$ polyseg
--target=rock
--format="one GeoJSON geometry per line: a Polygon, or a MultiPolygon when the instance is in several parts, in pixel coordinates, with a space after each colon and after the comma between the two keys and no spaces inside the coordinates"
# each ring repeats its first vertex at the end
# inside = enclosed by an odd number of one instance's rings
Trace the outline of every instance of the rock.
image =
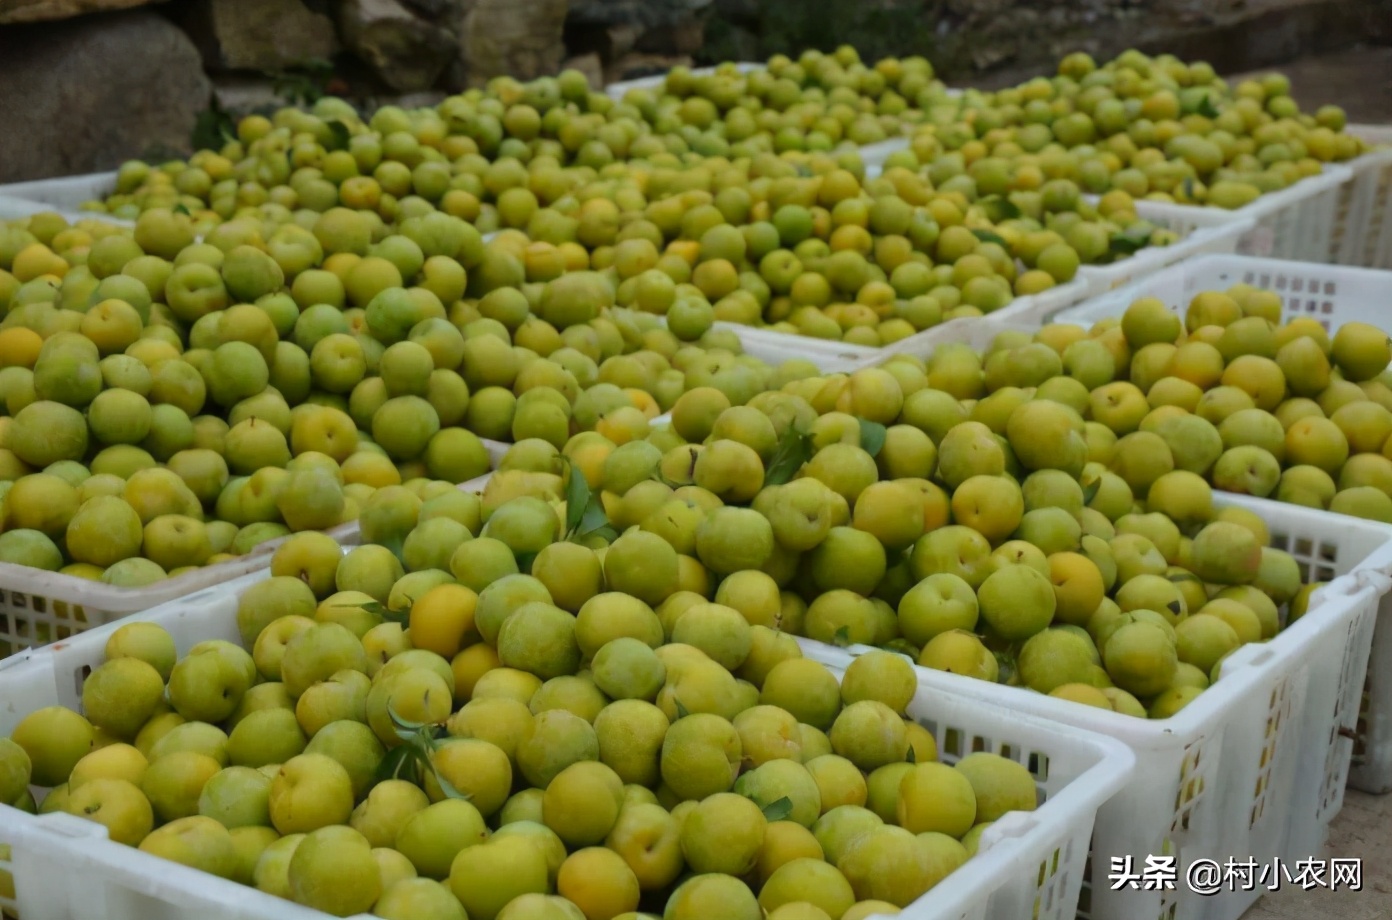
{"type": "Polygon", "coordinates": [[[121,10],[164,0],[0,0],[0,24],[59,20],[97,12],[121,10]]]}
{"type": "Polygon", "coordinates": [[[636,45],[637,50],[650,53],[674,55],[691,55],[699,51],[704,45],[704,22],[693,14],[666,26],[651,29],[644,33],[636,45]]]}
{"type": "Polygon", "coordinates": [[[566,26],[567,42],[573,53],[598,52],[611,70],[634,51],[667,56],[687,56],[697,53],[704,44],[704,15],[713,8],[714,0],[571,0],[566,26]]]}
{"type": "Polygon", "coordinates": [[[570,22],[584,25],[597,25],[636,24],[648,29],[667,27],[687,19],[710,6],[713,0],[571,0],[569,14],[570,22]]]}
{"type": "Polygon", "coordinates": [[[134,11],[90,16],[58,24],[15,26],[0,30],[0,138],[0,182],[84,173],[113,168],[156,147],[187,151],[196,117],[209,106],[210,88],[197,48],[177,26],[153,11],[134,11]]]}
{"type": "Polygon", "coordinates": [[[330,59],[339,49],[332,19],[328,16],[311,10],[300,0],[197,0],[177,7],[181,23],[201,49],[209,69],[276,71],[290,69],[309,61],[330,59]]]}
{"type": "Polygon", "coordinates": [[[474,0],[464,19],[460,34],[461,61],[470,84],[481,85],[491,77],[506,74],[523,80],[557,72],[565,52],[563,34],[568,0],[474,0]]]}
{"type": "MultiPolygon", "coordinates": [[[[424,90],[432,86],[457,55],[459,40],[452,32],[415,15],[404,5],[396,0],[342,0],[337,11],[341,37],[345,45],[372,68],[387,85],[398,91],[424,90]]],[[[449,22],[450,17],[440,17],[442,21],[449,22]]]]}

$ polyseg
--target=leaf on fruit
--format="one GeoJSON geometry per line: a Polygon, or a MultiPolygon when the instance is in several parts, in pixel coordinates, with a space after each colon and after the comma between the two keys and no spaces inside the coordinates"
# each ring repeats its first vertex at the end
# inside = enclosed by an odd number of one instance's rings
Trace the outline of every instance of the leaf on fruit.
{"type": "Polygon", "coordinates": [[[598,494],[591,493],[589,505],[584,509],[576,536],[585,536],[598,531],[608,526],[608,518],[598,494]]]}
{"type": "Polygon", "coordinates": [[[566,488],[566,533],[573,536],[579,527],[591,500],[591,491],[587,481],[577,466],[571,463],[566,488]]]}
{"type": "Polygon", "coordinates": [[[1187,571],[1180,571],[1167,576],[1172,583],[1189,582],[1199,582],[1198,577],[1187,571]]]}
{"type": "Polygon", "coordinates": [[[418,765],[415,753],[409,746],[404,745],[391,749],[379,763],[377,770],[374,775],[374,784],[389,780],[402,780],[418,784],[418,765]]]}
{"type": "Polygon", "coordinates": [[[460,799],[468,802],[472,802],[472,796],[461,792],[455,787],[436,769],[432,766],[432,773],[442,792],[446,798],[453,799],[460,799]]]}
{"type": "Polygon", "coordinates": [[[902,655],[908,658],[913,662],[917,662],[921,649],[914,645],[909,640],[902,638],[896,638],[881,646],[882,650],[888,651],[902,655]]]}
{"type": "Polygon", "coordinates": [[[327,122],[327,126],[333,136],[333,145],[328,149],[335,150],[343,150],[348,148],[351,135],[348,126],[340,120],[335,119],[327,122]]]}
{"type": "Polygon", "coordinates": [[[1204,94],[1196,110],[1197,114],[1210,119],[1219,117],[1220,112],[1208,94],[1204,94]]]}
{"type": "Polygon", "coordinates": [[[1083,483],[1083,492],[1084,504],[1089,506],[1100,490],[1102,481],[1100,477],[1096,477],[1087,482],[1083,483]]]}
{"type": "Polygon", "coordinates": [[[403,609],[399,610],[391,608],[376,601],[370,601],[362,603],[335,605],[335,609],[341,609],[348,610],[359,609],[373,615],[381,617],[385,621],[406,625],[409,621],[411,607],[410,603],[403,609]]]}
{"type": "Polygon", "coordinates": [[[917,757],[915,749],[911,743],[908,747],[906,755],[906,762],[912,764],[917,764],[917,757]]]}
{"type": "Polygon", "coordinates": [[[1110,250],[1113,255],[1130,255],[1149,245],[1150,237],[1150,230],[1146,227],[1137,228],[1129,228],[1113,235],[1110,242],[1110,250]]]}
{"type": "Polygon", "coordinates": [[[580,468],[567,459],[571,473],[565,481],[565,532],[572,533],[580,524],[580,518],[585,515],[585,507],[590,504],[590,484],[585,481],[585,473],[580,472],[580,468]]]}
{"type": "Polygon", "coordinates": [[[887,436],[887,430],[884,425],[862,418],[858,418],[861,436],[861,447],[872,457],[876,457],[883,447],[887,436]]]}
{"type": "Polygon", "coordinates": [[[187,207],[181,203],[177,203],[172,209],[173,213],[187,216],[191,213],[187,207]]]}
{"type": "Polygon", "coordinates": [[[674,696],[673,699],[678,719],[685,718],[690,714],[689,712],[679,699],[674,696]]]}
{"type": "Polygon", "coordinates": [[[1022,213],[1020,208],[1011,200],[999,195],[990,195],[980,200],[979,204],[988,218],[993,223],[1000,223],[1006,220],[1018,219],[1022,213]]]}
{"type": "Polygon", "coordinates": [[[408,740],[416,734],[421,728],[425,727],[426,723],[407,720],[398,714],[389,700],[387,706],[387,713],[395,731],[402,740],[408,740]]]}
{"type": "Polygon", "coordinates": [[[1013,684],[1017,674],[1017,667],[1015,659],[1008,652],[998,651],[995,655],[998,667],[997,684],[1008,685],[1013,684]]]}
{"type": "Polygon", "coordinates": [[[1194,196],[1195,184],[1193,177],[1185,177],[1182,182],[1182,194],[1187,199],[1192,200],[1194,196]]]}
{"type": "Polygon", "coordinates": [[[790,426],[784,434],[773,457],[768,466],[764,479],[765,485],[780,485],[789,482],[811,457],[813,453],[811,436],[790,426]]]}
{"type": "Polygon", "coordinates": [[[793,812],[793,803],[789,797],[785,796],[763,807],[762,812],[768,822],[775,822],[785,820],[793,812]]]}
{"type": "Polygon", "coordinates": [[[613,526],[607,525],[587,532],[582,536],[591,537],[598,537],[610,543],[617,539],[619,535],[617,530],[613,526]]]}
{"type": "Polygon", "coordinates": [[[848,626],[843,626],[835,631],[833,638],[833,644],[839,647],[845,648],[851,644],[851,639],[848,626]]]}
{"type": "Polygon", "coordinates": [[[1009,251],[1009,245],[1003,237],[993,231],[982,229],[975,229],[971,231],[981,242],[994,243],[1009,251]]]}

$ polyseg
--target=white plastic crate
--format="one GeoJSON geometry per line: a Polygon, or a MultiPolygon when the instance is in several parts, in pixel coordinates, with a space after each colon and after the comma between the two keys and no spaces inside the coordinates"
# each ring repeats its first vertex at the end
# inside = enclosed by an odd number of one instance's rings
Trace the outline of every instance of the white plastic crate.
{"type": "MultiPolygon", "coordinates": [[[[0,561],[0,652],[7,644],[12,653],[68,639],[77,634],[243,576],[269,565],[269,558],[286,537],[259,544],[249,553],[235,559],[201,568],[177,577],[138,588],[117,587],[79,577],[0,561]]],[[[350,522],[327,531],[342,543],[353,545],[357,538],[357,522],[350,522]]]]}
{"type": "Polygon", "coordinates": [[[964,328],[957,324],[1006,323],[1032,323],[1037,329],[1038,321],[1034,318],[1051,315],[1080,302],[1087,297],[1088,284],[1079,277],[1070,282],[1035,295],[1019,296],[1004,307],[985,316],[951,320],[883,347],[873,347],[730,323],[716,324],[736,331],[748,352],[769,361],[797,358],[810,360],[825,372],[848,372],[878,363],[888,356],[901,353],[917,353],[944,339],[944,330],[964,328]]]}
{"type": "Polygon", "coordinates": [[[51,212],[58,213],[72,226],[83,220],[95,220],[120,226],[134,226],[133,222],[126,221],[100,213],[68,210],[54,207],[46,204],[19,199],[0,197],[0,221],[6,221],[27,218],[39,213],[51,212]]]}
{"type": "MultiPolygon", "coordinates": [[[[920,685],[969,694],[1028,715],[1054,720],[1125,742],[1138,757],[1131,784],[1100,810],[1092,843],[1090,872],[1077,917],[1084,920],[1237,920],[1264,891],[1223,890],[1208,898],[1185,888],[1186,871],[1196,860],[1286,862],[1320,855],[1329,823],[1341,808],[1373,630],[1379,604],[1392,586],[1392,528],[1246,496],[1218,494],[1214,504],[1252,509],[1268,524],[1274,546],[1293,554],[1307,580],[1332,582],[1316,594],[1306,615],[1268,642],[1246,646],[1227,659],[1220,680],[1171,719],[1145,720],[1063,701],[1034,692],[920,668],[920,685]],[[1111,859],[1131,857],[1138,871],[1150,856],[1176,856],[1180,880],[1175,891],[1110,891],[1111,859]]],[[[835,661],[867,650],[861,646],[844,650],[823,646],[817,657],[835,661]]]]}
{"type": "MultiPolygon", "coordinates": [[[[612,99],[620,102],[629,90],[640,89],[661,92],[666,84],[667,72],[610,84],[604,88],[604,92],[612,99]]],[[[766,69],[766,64],[753,62],[736,62],[735,67],[740,74],[766,69]]],[[[689,68],[693,76],[701,76],[716,73],[716,66],[703,67],[689,68]]]]}
{"type": "MultiPolygon", "coordinates": [[[[1088,284],[1087,297],[1096,296],[1180,262],[1200,255],[1213,254],[1232,254],[1237,250],[1240,240],[1255,228],[1255,221],[1250,218],[1234,219],[1231,214],[1214,209],[1198,209],[1191,217],[1193,225],[1186,236],[1169,246],[1148,246],[1127,257],[1107,265],[1081,266],[1077,275],[1088,284]]],[[[1155,202],[1137,201],[1136,208],[1138,216],[1144,219],[1156,218],[1157,224],[1165,220],[1160,208],[1155,202]]]]}
{"type": "MultiPolygon", "coordinates": [[[[1135,763],[1132,754],[1118,742],[979,701],[965,695],[925,688],[910,705],[910,714],[933,733],[945,762],[979,750],[1002,754],[1027,766],[1035,776],[1043,802],[1036,812],[1007,815],[982,837],[980,854],[903,913],[919,920],[1072,920],[1083,879],[1088,842],[1098,808],[1127,783],[1135,763]]],[[[63,813],[37,817],[0,805],[0,843],[12,847],[11,860],[0,868],[14,875],[16,901],[0,900],[0,906],[26,920],[180,920],[194,916],[211,920],[308,920],[326,915],[109,841],[103,827],[63,813]]],[[[49,704],[80,708],[82,679],[104,659],[104,644],[116,626],[110,625],[55,646],[0,663],[0,736],[7,736],[24,715],[49,704]]],[[[209,638],[238,641],[235,613],[239,594],[270,573],[263,571],[143,613],[137,619],[160,623],[172,634],[181,653],[209,638]]]]}
{"type": "Polygon", "coordinates": [[[1346,164],[1353,176],[1340,190],[1332,235],[1334,260],[1341,264],[1392,269],[1392,126],[1349,125],[1347,131],[1378,148],[1346,164]]]}
{"type": "Polygon", "coordinates": [[[48,205],[54,208],[77,212],[85,202],[106,197],[115,192],[117,177],[116,171],[94,173],[36,180],[0,185],[0,198],[14,198],[48,205]]]}
{"type": "MultiPolygon", "coordinates": [[[[141,588],[120,588],[78,577],[0,561],[0,660],[4,660],[5,645],[13,652],[43,646],[203,590],[240,578],[268,566],[270,557],[288,537],[282,537],[259,545],[246,555],[141,588]]],[[[360,542],[360,524],[354,520],[325,531],[343,546],[355,546],[360,542]]],[[[512,444],[481,439],[495,468],[512,444]]],[[[462,490],[480,491],[491,473],[459,485],[462,490]]]]}
{"type": "Polygon", "coordinates": [[[879,176],[883,171],[885,161],[891,154],[908,148],[910,143],[909,137],[896,137],[874,144],[861,147],[860,152],[867,179],[879,176]]]}
{"type": "Polygon", "coordinates": [[[1304,179],[1285,189],[1263,195],[1248,205],[1230,212],[1191,205],[1151,202],[1149,219],[1187,236],[1209,215],[1200,218],[1200,213],[1215,210],[1237,219],[1252,219],[1256,225],[1239,239],[1237,253],[1259,257],[1319,261],[1330,261],[1334,254],[1331,243],[1340,188],[1350,180],[1352,173],[1346,166],[1327,164],[1321,174],[1304,179]]]}
{"type": "Polygon", "coordinates": [[[1192,298],[1202,291],[1225,290],[1235,284],[1244,283],[1276,292],[1283,300],[1282,322],[1301,317],[1314,318],[1332,332],[1344,323],[1358,321],[1385,328],[1388,324],[1387,300],[1392,287],[1392,272],[1345,266],[1234,256],[1208,255],[1186,261],[1089,300],[1054,316],[1053,322],[1090,326],[1103,318],[1120,317],[1134,300],[1147,296],[1162,300],[1181,317],[1192,298]]]}
{"type": "MultiPolygon", "coordinates": [[[[1283,296],[1283,321],[1300,316],[1314,317],[1332,332],[1346,322],[1359,321],[1386,328],[1386,292],[1392,289],[1392,272],[1349,267],[1233,257],[1210,256],[1186,262],[1054,316],[1053,322],[1089,326],[1103,319],[1121,316],[1129,304],[1140,297],[1158,297],[1181,316],[1191,297],[1204,290],[1220,290],[1239,282],[1275,289],[1283,296]]],[[[1374,794],[1392,793],[1392,598],[1384,597],[1380,605],[1360,711],[1353,727],[1353,752],[1348,784],[1357,790],[1374,794]]],[[[984,349],[1006,325],[969,325],[969,320],[938,327],[936,339],[911,352],[925,358],[938,343],[961,340],[984,349]]],[[[1338,522],[1337,526],[1380,526],[1364,520],[1330,512],[1309,511],[1338,522]]]]}
{"type": "Polygon", "coordinates": [[[123,226],[134,226],[133,222],[114,217],[105,213],[82,210],[81,206],[89,201],[103,199],[115,192],[117,174],[113,171],[46,179],[0,185],[0,220],[19,218],[46,211],[55,211],[61,214],[71,223],[81,219],[96,219],[123,226]]]}

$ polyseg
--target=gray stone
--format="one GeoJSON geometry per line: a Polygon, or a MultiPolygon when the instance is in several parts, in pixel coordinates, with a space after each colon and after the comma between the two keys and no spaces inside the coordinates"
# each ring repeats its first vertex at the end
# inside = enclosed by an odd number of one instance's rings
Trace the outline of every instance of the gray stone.
{"type": "Polygon", "coordinates": [[[210,69],[274,71],[289,69],[310,61],[330,59],[339,49],[332,18],[311,10],[300,0],[198,0],[175,8],[182,13],[181,22],[199,46],[210,69]]]}
{"type": "Polygon", "coordinates": [[[427,89],[435,83],[457,54],[458,37],[446,29],[414,14],[398,0],[342,0],[338,7],[338,19],[341,37],[345,45],[372,68],[389,87],[402,92],[427,89]]]}
{"type": "Polygon", "coordinates": [[[144,5],[164,0],[0,0],[0,24],[59,20],[97,12],[112,11],[144,5]]]}
{"type": "Polygon", "coordinates": [[[636,44],[636,49],[643,52],[673,55],[692,55],[699,51],[705,43],[704,22],[693,14],[666,26],[650,29],[643,34],[636,44]]]}
{"type": "Polygon", "coordinates": [[[570,0],[569,21],[583,25],[610,25],[630,23],[640,25],[647,29],[667,27],[687,19],[693,14],[704,10],[712,4],[712,0],[570,0]]]}
{"type": "Polygon", "coordinates": [[[460,58],[470,84],[481,85],[492,77],[506,74],[523,80],[557,72],[566,52],[563,36],[568,0],[474,0],[464,18],[460,34],[460,58]]]}
{"type": "Polygon", "coordinates": [[[185,34],[166,18],[146,10],[92,16],[58,24],[19,26],[0,29],[0,151],[0,182],[84,173],[110,168],[157,147],[187,151],[196,116],[208,106],[211,91],[198,51],[185,34]]]}

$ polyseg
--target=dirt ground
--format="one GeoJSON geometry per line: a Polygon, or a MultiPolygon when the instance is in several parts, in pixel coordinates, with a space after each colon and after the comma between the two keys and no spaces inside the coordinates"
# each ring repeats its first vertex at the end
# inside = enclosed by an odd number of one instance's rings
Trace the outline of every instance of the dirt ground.
{"type": "Polygon", "coordinates": [[[1325,857],[1362,859],[1362,890],[1358,892],[1317,888],[1306,890],[1287,885],[1277,892],[1267,893],[1241,920],[1385,920],[1392,915],[1392,850],[1392,796],[1372,796],[1350,791],[1346,797],[1343,810],[1332,826],[1325,857]]]}

